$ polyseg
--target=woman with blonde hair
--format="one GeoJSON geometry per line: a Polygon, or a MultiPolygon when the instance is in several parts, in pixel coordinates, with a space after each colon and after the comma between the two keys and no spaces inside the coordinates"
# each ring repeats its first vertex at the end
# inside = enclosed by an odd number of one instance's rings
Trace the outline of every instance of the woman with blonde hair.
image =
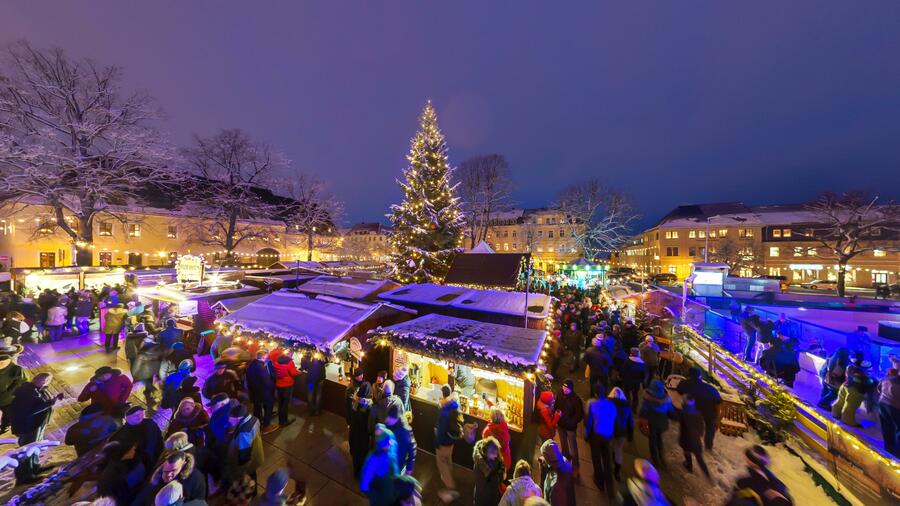
{"type": "Polygon", "coordinates": [[[634,419],[630,404],[623,390],[618,387],[614,387],[609,393],[608,398],[614,403],[617,412],[614,425],[614,429],[612,442],[614,462],[613,475],[616,480],[621,482],[622,453],[626,438],[629,442],[633,440],[634,424],[634,419]]]}
{"type": "Polygon", "coordinates": [[[490,422],[487,424],[482,433],[482,438],[494,437],[498,442],[500,446],[500,453],[504,461],[505,469],[511,470],[511,461],[510,438],[509,428],[502,410],[496,407],[491,410],[491,415],[490,422]]]}
{"type": "Polygon", "coordinates": [[[541,497],[542,493],[541,489],[533,480],[531,474],[531,466],[526,460],[519,460],[516,464],[513,474],[513,478],[503,495],[498,506],[524,506],[528,497],[541,497]]]}

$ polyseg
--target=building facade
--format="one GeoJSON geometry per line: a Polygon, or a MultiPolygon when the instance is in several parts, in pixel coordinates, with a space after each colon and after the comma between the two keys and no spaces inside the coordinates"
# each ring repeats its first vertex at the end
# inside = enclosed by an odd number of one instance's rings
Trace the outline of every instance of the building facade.
{"type": "MultiPolygon", "coordinates": [[[[681,280],[690,275],[692,263],[700,261],[724,261],[737,267],[732,274],[744,277],[767,275],[785,277],[789,283],[797,284],[817,279],[837,279],[836,263],[815,239],[816,227],[821,227],[816,215],[797,205],[748,206],[741,203],[720,203],[679,206],[662,218],[657,224],[635,236],[629,245],[614,253],[611,259],[613,265],[632,268],[641,274],[673,273],[681,280]]],[[[883,247],[859,255],[850,261],[846,277],[847,286],[870,287],[877,283],[897,283],[900,270],[900,236],[886,229],[872,241],[883,247]]]]}
{"type": "Polygon", "coordinates": [[[345,260],[370,261],[387,261],[393,248],[388,240],[391,232],[391,227],[379,223],[359,223],[342,232],[341,243],[338,255],[345,260]]]}
{"type": "MultiPolygon", "coordinates": [[[[212,264],[224,262],[226,253],[221,246],[207,245],[197,241],[195,231],[199,220],[164,209],[144,208],[139,212],[123,209],[112,210],[115,214],[104,214],[94,219],[93,244],[88,246],[92,252],[92,265],[105,266],[149,267],[171,265],[180,254],[202,255],[212,264]]],[[[73,265],[75,246],[72,240],[58,225],[50,207],[36,204],[26,206],[10,205],[0,208],[0,269],[6,270],[17,267],[34,268],[49,268],[73,265]]],[[[281,222],[260,220],[241,222],[258,231],[242,241],[234,251],[235,261],[242,264],[267,266],[279,261],[307,260],[307,235],[299,231],[292,231],[281,222]]],[[[337,257],[333,248],[313,250],[313,260],[333,260],[337,257]]],[[[78,222],[67,216],[67,223],[74,228],[78,222]]],[[[336,242],[316,240],[317,244],[336,242]]]]}
{"type": "Polygon", "coordinates": [[[555,273],[561,264],[566,264],[582,256],[581,249],[576,246],[574,238],[577,232],[583,229],[584,225],[572,223],[566,213],[558,209],[540,208],[536,209],[516,209],[496,214],[486,226],[485,242],[497,253],[532,253],[534,268],[549,273],[555,273]]]}

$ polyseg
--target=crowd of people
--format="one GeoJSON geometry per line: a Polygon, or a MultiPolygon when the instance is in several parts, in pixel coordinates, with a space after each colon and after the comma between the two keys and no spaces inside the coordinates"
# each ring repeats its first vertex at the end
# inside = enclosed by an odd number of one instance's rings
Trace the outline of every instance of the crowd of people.
{"type": "MultiPolygon", "coordinates": [[[[560,292],[558,345],[549,368],[559,382],[540,381],[535,411],[538,439],[536,448],[513,448],[503,410],[494,409],[483,429],[464,423],[456,391],[444,384],[433,449],[442,488],[438,495],[447,504],[460,498],[453,462],[454,449],[462,445],[472,452],[475,505],[576,505],[576,483],[582,479],[578,438],[583,438],[590,453],[591,479],[613,504],[673,504],[660,487],[668,468],[663,435],[676,424],[686,472],[693,472],[695,464],[707,478],[713,473],[703,457],[714,445],[720,395],[696,367],[670,392],[663,380],[672,368],[673,354],[661,332],[648,333],[595,294],[569,288],[560,292]],[[578,396],[575,378],[583,375],[589,382],[589,399],[578,396]],[[644,460],[633,443],[635,437],[646,437],[650,451],[644,460]],[[637,458],[632,469],[622,466],[626,444],[637,458]],[[512,455],[528,456],[535,449],[539,458],[512,459],[512,455]]],[[[283,493],[290,479],[300,482],[296,488],[302,494],[302,480],[283,469],[268,477],[264,495],[257,496],[258,472],[265,458],[261,436],[292,423],[288,406],[297,380],[306,382],[308,416],[320,415],[325,362],[313,352],[298,360],[288,350],[235,348],[223,335],[210,351],[216,359],[214,372],[207,378],[197,378],[193,359],[171,322],[147,315],[147,309],[124,306],[125,350],[131,372],[100,366],[77,399],[85,404],[78,421],[69,427],[64,440],[80,456],[99,454],[93,475],[99,497],[112,498],[118,505],[202,505],[213,494],[226,504],[296,504],[300,496],[288,497],[283,493]],[[156,408],[172,410],[164,429],[148,415],[156,408]],[[135,384],[141,384],[146,406],[128,402],[135,384]]],[[[371,505],[419,504],[422,488],[416,479],[417,441],[410,424],[410,377],[402,367],[392,373],[379,371],[371,383],[364,369],[355,369],[345,397],[347,437],[354,475],[371,505]]],[[[29,381],[10,356],[0,355],[0,403],[4,426],[10,426],[23,444],[38,440],[59,397],[46,393],[51,375],[37,375],[29,381]]],[[[791,504],[787,489],[769,469],[764,448],[747,449],[748,476],[738,481],[730,504],[791,504]]],[[[16,472],[21,484],[40,480],[47,472],[35,459],[16,472]]],[[[109,349],[117,347],[119,333],[102,326],[109,349]]]]}

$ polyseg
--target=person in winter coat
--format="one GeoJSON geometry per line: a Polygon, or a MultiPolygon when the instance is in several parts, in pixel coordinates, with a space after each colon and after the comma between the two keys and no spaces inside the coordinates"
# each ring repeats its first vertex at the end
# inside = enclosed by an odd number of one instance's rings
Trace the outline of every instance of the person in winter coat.
{"type": "Polygon", "coordinates": [[[397,444],[396,452],[397,464],[397,472],[412,475],[416,457],[417,445],[413,431],[407,420],[402,408],[396,405],[392,405],[389,409],[384,424],[393,434],[397,444]]]}
{"type": "Polygon", "coordinates": [[[205,461],[206,465],[203,470],[211,476],[218,483],[222,477],[222,472],[227,454],[227,450],[230,439],[229,428],[229,414],[232,407],[237,405],[238,401],[228,398],[226,394],[216,394],[207,404],[210,414],[210,418],[205,437],[205,441],[207,457],[205,461]]]}
{"type": "Polygon", "coordinates": [[[296,367],[293,360],[292,352],[288,351],[276,358],[273,365],[275,376],[275,384],[277,395],[279,425],[283,427],[288,425],[294,421],[288,415],[290,404],[293,394],[295,377],[299,375],[299,371],[296,367]]]}
{"type": "Polygon", "coordinates": [[[663,434],[668,428],[668,420],[676,416],[675,410],[661,380],[654,380],[646,390],[639,414],[640,418],[647,420],[649,431],[648,435],[651,459],[656,466],[665,469],[666,465],[663,459],[664,452],[663,447],[663,434]]]}
{"type": "Polygon", "coordinates": [[[183,338],[183,334],[181,330],[177,328],[177,324],[176,320],[172,318],[165,319],[165,326],[163,330],[161,330],[158,336],[159,341],[167,348],[171,348],[176,342],[182,342],[183,338]]]}
{"type": "Polygon", "coordinates": [[[125,322],[127,315],[127,311],[123,304],[114,304],[105,311],[105,319],[103,327],[103,332],[105,336],[105,341],[104,346],[107,353],[117,350],[119,347],[119,336],[125,326],[125,322]]]}
{"type": "Polygon", "coordinates": [[[68,301],[64,299],[58,299],[54,305],[48,309],[47,314],[46,326],[48,330],[48,338],[50,342],[60,341],[68,318],[68,311],[64,304],[68,301]]]}
{"type": "Polygon", "coordinates": [[[551,391],[545,391],[540,394],[537,404],[538,413],[540,417],[539,435],[542,441],[554,438],[556,434],[558,422],[562,415],[559,409],[554,409],[554,397],[551,391]]]}
{"type": "Polygon", "coordinates": [[[132,381],[118,369],[102,366],[96,370],[94,376],[84,388],[77,399],[80,402],[89,401],[93,404],[100,404],[104,413],[116,417],[121,417],[127,403],[132,387],[132,381]]]}
{"type": "MultiPolygon", "coordinates": [[[[345,393],[345,417],[348,427],[351,423],[351,416],[357,393],[363,383],[367,383],[364,378],[364,370],[361,368],[357,368],[354,372],[352,377],[345,393]]],[[[371,385],[369,385],[369,391],[371,391],[371,385]]]]}
{"type": "Polygon", "coordinates": [[[167,456],[160,465],[155,468],[148,481],[131,504],[135,506],[144,506],[153,505],[158,492],[169,483],[176,481],[180,483],[183,491],[183,502],[196,500],[205,501],[207,494],[207,478],[196,467],[194,459],[190,454],[178,451],[167,456]]]}
{"type": "Polygon", "coordinates": [[[261,421],[264,435],[273,431],[279,427],[272,424],[272,417],[275,398],[275,373],[273,365],[268,359],[268,352],[264,350],[258,350],[255,359],[249,363],[245,371],[245,386],[253,406],[253,414],[261,421]]]}
{"type": "Polygon", "coordinates": [[[640,396],[640,389],[643,384],[647,374],[647,368],[641,356],[640,348],[635,347],[630,349],[628,359],[623,363],[620,375],[622,389],[630,403],[632,411],[636,412],[638,407],[638,403],[640,396]]]}
{"type": "Polygon", "coordinates": [[[498,506],[524,506],[528,498],[533,497],[542,498],[541,488],[533,481],[531,474],[531,467],[527,461],[523,460],[519,460],[516,464],[512,480],[501,498],[498,506]]]}
{"type": "Polygon", "coordinates": [[[374,435],[374,448],[365,459],[360,476],[360,489],[368,498],[371,506],[391,506],[394,502],[394,491],[393,487],[394,479],[399,473],[396,458],[396,442],[392,433],[380,422],[375,428],[374,435]]]}
{"type": "Polygon", "coordinates": [[[679,445],[683,450],[685,458],[683,466],[690,472],[693,472],[693,460],[695,457],[703,473],[708,477],[710,476],[708,468],[703,458],[703,447],[702,443],[704,432],[704,417],[695,406],[695,399],[689,394],[685,394],[682,398],[682,409],[678,412],[679,428],[679,445]]]}
{"type": "Polygon", "coordinates": [[[4,349],[0,349],[0,411],[2,411],[2,422],[0,422],[0,433],[6,432],[11,424],[10,419],[11,414],[9,407],[12,403],[14,398],[14,394],[19,387],[26,382],[24,371],[22,367],[13,362],[13,357],[22,349],[20,345],[10,345],[4,349]]]}
{"type": "Polygon", "coordinates": [[[78,331],[80,335],[88,333],[90,326],[90,321],[93,317],[94,303],[89,292],[82,292],[80,296],[78,297],[75,309],[76,325],[78,331]]]}
{"type": "Polygon", "coordinates": [[[136,444],[138,457],[144,462],[147,469],[153,469],[162,451],[163,441],[162,433],[158,425],[152,419],[148,419],[144,408],[138,404],[129,408],[125,415],[125,424],[115,433],[110,437],[110,441],[132,441],[136,444]]]}
{"type": "Polygon", "coordinates": [[[719,408],[722,402],[721,395],[716,388],[703,380],[702,371],[699,367],[692,367],[688,372],[688,378],[679,383],[676,390],[681,396],[690,395],[694,400],[696,408],[702,415],[705,429],[704,440],[705,451],[712,451],[719,415],[719,408]]]}
{"type": "Polygon", "coordinates": [[[231,408],[228,415],[231,436],[227,447],[223,470],[223,478],[229,485],[226,499],[248,494],[255,494],[255,484],[257,480],[257,471],[262,465],[264,461],[264,450],[259,420],[250,414],[246,407],[238,403],[231,408]]]}
{"type": "Polygon", "coordinates": [[[505,468],[510,469],[511,458],[510,437],[509,427],[502,410],[496,407],[491,410],[490,420],[483,430],[482,434],[482,438],[487,438],[492,437],[497,440],[500,446],[500,452],[503,459],[505,468]]]}
{"type": "Polygon", "coordinates": [[[188,378],[194,378],[194,383],[196,383],[196,378],[192,376],[191,369],[192,361],[186,360],[179,363],[176,371],[168,374],[163,383],[161,407],[167,409],[175,409],[180,401],[184,397],[178,397],[178,392],[184,381],[188,378]]]}
{"type": "Polygon", "coordinates": [[[608,398],[612,401],[616,408],[616,412],[614,426],[612,443],[613,457],[613,470],[612,474],[616,481],[621,481],[621,468],[623,460],[623,448],[626,441],[630,442],[633,441],[634,424],[634,416],[630,404],[626,398],[624,393],[620,388],[616,387],[610,391],[608,398]]]}
{"type": "Polygon", "coordinates": [[[589,369],[590,396],[594,397],[600,395],[604,395],[609,385],[609,376],[612,359],[607,348],[603,346],[602,338],[598,336],[592,340],[592,345],[585,352],[583,356],[583,360],[587,365],[589,369]]]}
{"type": "MultiPolygon", "coordinates": [[[[26,318],[21,312],[15,311],[10,311],[5,316],[2,327],[2,333],[8,348],[11,345],[18,345],[20,341],[26,337],[31,329],[30,325],[26,322],[26,318]]],[[[5,351],[4,354],[10,354],[5,351]]]]}
{"type": "Polygon", "coordinates": [[[634,465],[635,469],[635,475],[628,479],[625,489],[622,495],[621,506],[668,506],[673,503],[661,490],[659,484],[659,475],[657,471],[650,462],[644,459],[635,459],[634,465]]]}
{"type": "Polygon", "coordinates": [[[648,335],[644,340],[639,347],[641,358],[645,365],[644,387],[648,386],[655,377],[658,371],[660,358],[659,359],[660,349],[653,337],[648,335]]]}
{"type": "Polygon", "coordinates": [[[402,401],[398,396],[394,395],[394,385],[392,380],[386,380],[382,386],[382,396],[374,404],[370,412],[369,427],[370,434],[373,432],[376,424],[384,422],[391,407],[395,406],[399,409],[403,409],[402,401]]]}
{"type": "Polygon", "coordinates": [[[104,446],[102,462],[97,466],[101,474],[97,482],[97,496],[112,498],[117,505],[130,505],[143,486],[147,479],[149,472],[144,463],[137,455],[136,442],[123,440],[111,442],[104,446]]]}
{"type": "Polygon", "coordinates": [[[839,387],[838,397],[832,407],[832,417],[840,419],[844,424],[855,427],[861,426],[856,419],[856,411],[860,406],[869,390],[870,386],[869,376],[862,364],[864,357],[863,350],[854,350],[853,358],[845,373],[845,382],[839,387]]]}
{"type": "Polygon", "coordinates": [[[132,364],[137,357],[139,351],[145,341],[153,339],[142,324],[138,324],[127,333],[125,339],[125,354],[129,364],[132,364]]]}
{"type": "Polygon", "coordinates": [[[588,404],[585,426],[585,440],[590,444],[593,469],[593,479],[599,490],[606,491],[608,498],[613,499],[615,491],[613,480],[612,454],[611,443],[615,433],[617,410],[616,403],[604,396],[592,399],[588,404]]]}
{"type": "Polygon", "coordinates": [[[205,444],[205,435],[209,421],[209,416],[202,406],[189,397],[181,400],[180,404],[174,414],[165,434],[167,438],[176,432],[184,432],[188,437],[189,442],[196,448],[204,448],[205,444]]]}
{"type": "Polygon", "coordinates": [[[307,402],[307,408],[311,416],[318,416],[321,412],[322,395],[324,386],[325,376],[325,361],[317,351],[303,356],[301,360],[301,370],[305,373],[304,384],[306,388],[307,402]]]}
{"type": "MultiPolygon", "coordinates": [[[[11,414],[11,425],[12,433],[18,437],[18,443],[20,447],[43,439],[45,428],[50,419],[53,405],[65,396],[61,393],[54,397],[47,391],[53,376],[49,373],[44,372],[36,374],[31,382],[25,382],[14,392],[14,399],[9,407],[11,414]]],[[[32,483],[38,480],[38,474],[41,470],[39,463],[39,457],[35,454],[20,461],[15,470],[16,484],[32,483]]]]}
{"type": "Polygon", "coordinates": [[[214,373],[206,378],[202,391],[203,395],[209,399],[219,393],[223,393],[227,395],[231,398],[237,398],[237,394],[239,385],[239,379],[236,373],[228,368],[225,361],[220,360],[215,363],[214,373]]]}
{"type": "Polygon", "coordinates": [[[574,381],[566,380],[556,398],[556,406],[561,414],[557,425],[562,453],[574,464],[574,473],[577,479],[579,472],[579,457],[577,443],[577,429],[579,424],[584,418],[584,405],[582,400],[574,391],[574,381]]]}
{"type": "Polygon", "coordinates": [[[891,368],[877,386],[877,407],[885,450],[896,457],[900,458],[900,376],[897,368],[891,368]]]}
{"type": "Polygon", "coordinates": [[[404,411],[410,411],[410,401],[411,381],[406,367],[401,367],[394,371],[393,378],[395,395],[399,397],[402,403],[404,411]]]}
{"type": "Polygon", "coordinates": [[[348,435],[349,448],[353,462],[354,476],[359,480],[365,458],[369,450],[370,434],[368,427],[372,405],[372,386],[367,382],[362,382],[356,392],[350,414],[349,437],[348,435]]]}
{"type": "Polygon", "coordinates": [[[288,469],[282,468],[269,475],[266,482],[265,492],[252,500],[249,506],[290,506],[301,505],[305,503],[304,496],[306,491],[299,487],[289,497],[285,492],[291,478],[288,469]]]}
{"type": "Polygon", "coordinates": [[[154,379],[159,370],[164,350],[161,345],[155,343],[151,338],[144,341],[137,355],[131,365],[131,374],[134,383],[141,383],[143,386],[143,394],[148,407],[155,407],[157,403],[153,395],[157,391],[154,381],[154,379]]]}
{"type": "Polygon", "coordinates": [[[849,351],[842,347],[837,349],[819,370],[819,374],[822,381],[822,390],[819,401],[817,405],[821,408],[830,410],[834,402],[837,398],[839,389],[845,380],[846,369],[850,362],[850,358],[849,351]]]}
{"type": "Polygon", "coordinates": [[[500,454],[500,446],[498,441],[491,437],[476,442],[473,449],[473,469],[475,477],[474,490],[474,506],[496,506],[502,497],[500,487],[506,476],[506,468],[500,454]]]}
{"type": "Polygon", "coordinates": [[[459,411],[460,406],[456,393],[452,391],[448,385],[442,385],[442,392],[443,397],[440,404],[440,410],[437,423],[435,441],[436,465],[445,488],[438,492],[442,500],[446,503],[451,502],[459,497],[459,493],[456,489],[456,483],[453,476],[453,463],[452,456],[454,445],[462,436],[463,432],[462,417],[459,411]]]}
{"type": "Polygon", "coordinates": [[[548,470],[545,474],[543,485],[544,498],[553,506],[576,506],[575,485],[571,462],[564,457],[556,443],[553,439],[545,441],[540,448],[541,460],[548,470]]]}
{"type": "Polygon", "coordinates": [[[168,376],[177,370],[181,363],[185,361],[189,362],[191,372],[196,371],[196,365],[192,353],[186,349],[183,342],[177,341],[166,351],[163,361],[160,366],[159,376],[161,381],[165,381],[168,376]]]}
{"type": "Polygon", "coordinates": [[[77,457],[81,457],[105,441],[110,436],[118,430],[119,426],[115,419],[108,415],[104,414],[100,405],[89,405],[83,409],[77,421],[67,429],[64,440],[65,444],[73,446],[77,457]]]}
{"type": "Polygon", "coordinates": [[[756,503],[764,506],[787,505],[792,505],[793,501],[786,486],[768,469],[770,458],[767,452],[762,446],[755,445],[745,451],[747,467],[747,475],[742,477],[737,480],[732,498],[732,502],[736,496],[754,497],[756,503]]]}

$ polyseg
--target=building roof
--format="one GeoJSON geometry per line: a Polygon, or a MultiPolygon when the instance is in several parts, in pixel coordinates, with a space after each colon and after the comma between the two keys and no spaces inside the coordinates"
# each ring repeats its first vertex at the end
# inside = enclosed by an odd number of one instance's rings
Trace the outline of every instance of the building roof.
{"type": "Polygon", "coordinates": [[[486,254],[492,254],[496,252],[484,241],[481,241],[466,253],[469,254],[479,253],[486,254]]]}
{"type": "Polygon", "coordinates": [[[787,204],[752,206],[739,202],[682,205],[677,207],[664,216],[655,226],[663,228],[678,228],[695,227],[699,225],[705,226],[708,219],[711,226],[734,225],[745,224],[749,226],[786,225],[801,223],[814,223],[821,222],[821,218],[816,213],[805,208],[804,204],[787,204]]]}
{"type": "Polygon", "coordinates": [[[333,296],[349,299],[365,299],[385,291],[391,290],[401,285],[393,281],[382,279],[370,279],[354,277],[343,277],[322,275],[299,286],[297,290],[304,293],[333,296]]]}
{"type": "Polygon", "coordinates": [[[324,352],[330,352],[330,348],[343,339],[357,325],[383,310],[400,311],[400,309],[381,303],[365,303],[325,296],[311,298],[303,294],[280,291],[265,296],[219,319],[223,322],[234,326],[239,325],[243,331],[256,332],[264,332],[274,337],[292,341],[298,341],[317,348],[324,352]]]}
{"type": "Polygon", "coordinates": [[[444,280],[446,284],[469,285],[479,285],[496,287],[513,288],[517,285],[523,259],[528,257],[528,253],[470,253],[456,255],[444,280]]]}
{"type": "Polygon", "coordinates": [[[391,231],[391,227],[375,222],[371,222],[367,223],[359,223],[354,225],[350,227],[349,232],[356,232],[361,231],[377,233],[387,233],[391,231]]]}
{"type": "MultiPolygon", "coordinates": [[[[488,323],[436,314],[429,314],[412,320],[387,327],[383,330],[424,338],[431,338],[438,341],[459,343],[468,348],[478,348],[470,350],[485,357],[494,357],[518,365],[536,365],[547,333],[546,331],[488,323]]],[[[472,359],[477,363],[479,359],[472,359]]]]}

